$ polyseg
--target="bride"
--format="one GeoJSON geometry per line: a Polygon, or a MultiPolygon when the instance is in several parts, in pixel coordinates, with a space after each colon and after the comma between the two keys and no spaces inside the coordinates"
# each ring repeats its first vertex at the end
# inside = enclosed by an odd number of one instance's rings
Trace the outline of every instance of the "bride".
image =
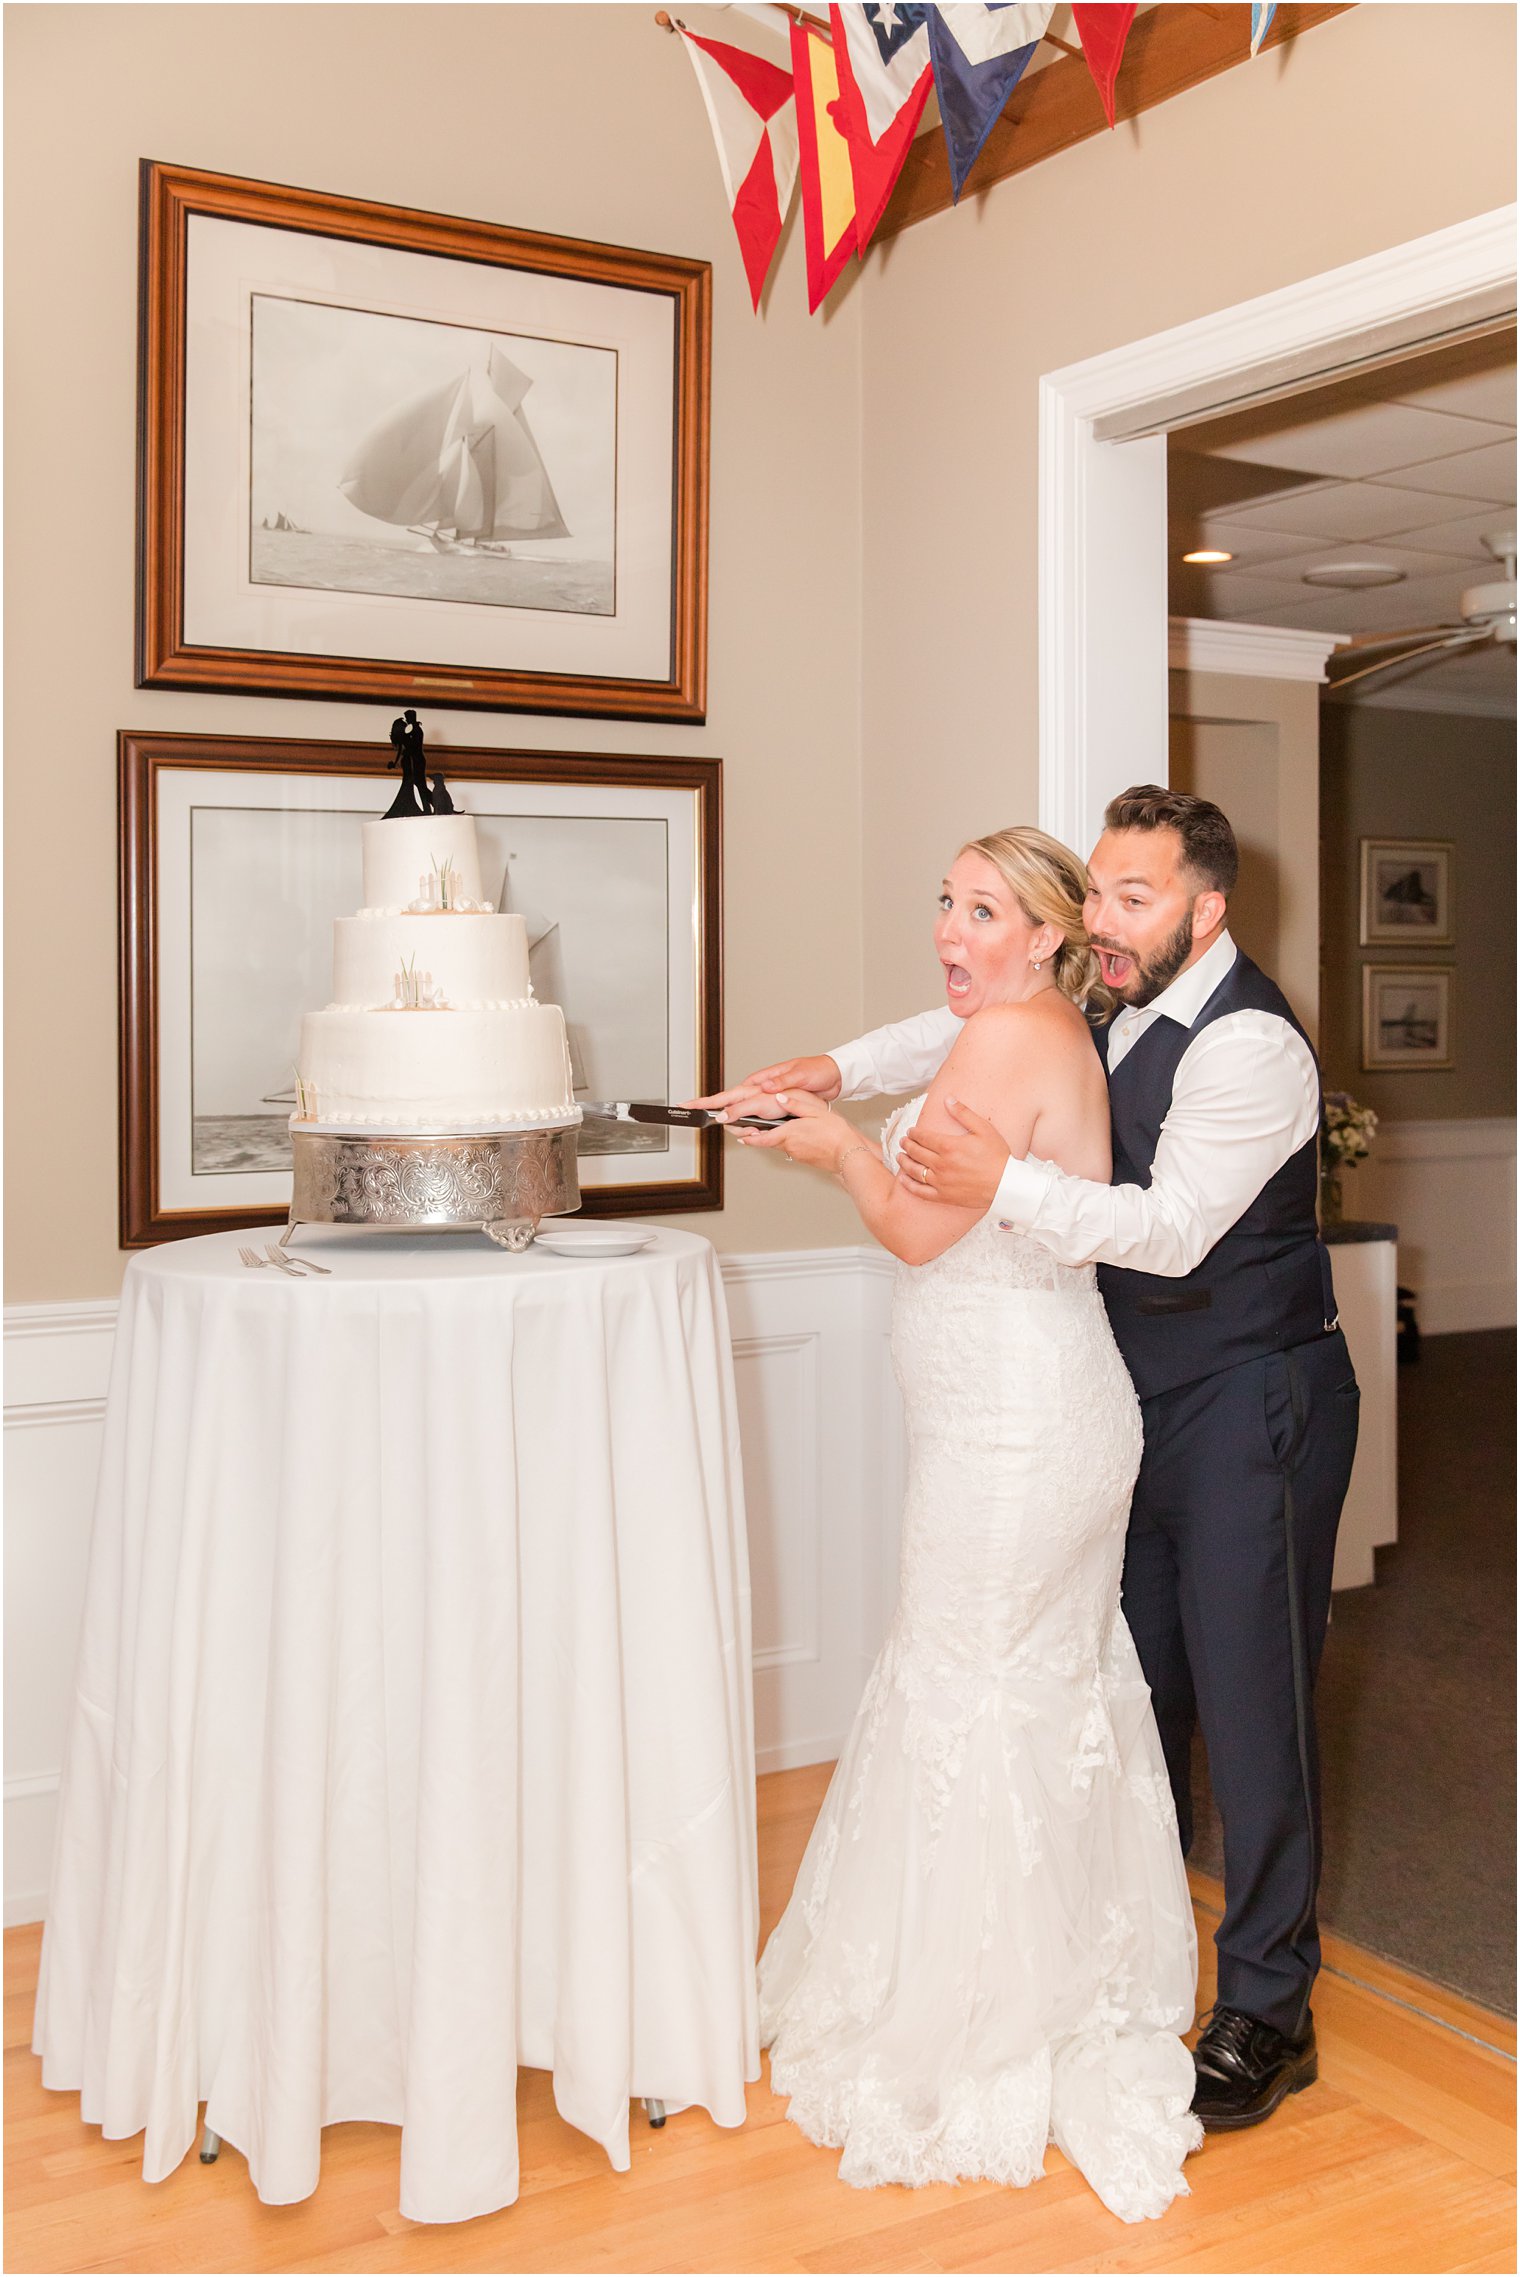
{"type": "MultiPolygon", "coordinates": [[[[888,1122],[879,1153],[815,1094],[837,1087],[832,1062],[806,1068],[816,1087],[779,1096],[796,1121],[740,1139],[838,1175],[872,1235],[898,1257],[891,1345],[911,1437],[898,1606],[811,1836],[790,1902],[759,1962],[762,2039],[791,2118],[813,2142],[841,2149],[840,2178],[860,2187],[984,2178],[1022,2187],[1040,2176],[1052,2140],[1122,2219],[1157,2217],[1186,2186],[1181,2163],[1202,2137],[1191,2111],[1195,1936],[1170,1791],[1147,1691],[1119,1604],[1125,1524],[1141,1451],[1141,1415],[1089,1267],[1062,1268],[1037,1243],[970,1212],[918,1199],[896,1163],[905,1130],[944,1121],[945,1099],[965,1099],[994,1121],[1013,1151],[1107,1183],[1110,1173],[1107,1086],[1080,1005],[1100,993],[1081,921],[1086,872],[1071,852],[1035,828],[1010,828],[966,846],[944,882],[934,934],[949,1003],[965,1023],[935,1083],[888,1122]]],[[[775,1111],[752,1079],[720,1100],[734,1114],[775,1111]]]]}

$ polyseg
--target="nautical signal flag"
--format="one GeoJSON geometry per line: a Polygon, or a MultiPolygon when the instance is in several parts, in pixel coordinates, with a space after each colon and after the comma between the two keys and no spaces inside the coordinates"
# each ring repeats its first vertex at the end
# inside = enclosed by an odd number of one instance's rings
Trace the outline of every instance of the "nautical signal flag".
{"type": "Polygon", "coordinates": [[[848,144],[855,196],[857,249],[863,253],[882,216],[921,117],[932,80],[928,24],[931,8],[917,0],[831,0],[830,15],[839,85],[837,117],[848,144]]]}
{"type": "Polygon", "coordinates": [[[953,4],[928,10],[929,49],[950,167],[953,198],[958,201],[965,179],[1045,32],[1055,6],[955,0],[953,4]]]}
{"type": "Polygon", "coordinates": [[[1252,57],[1256,55],[1270,27],[1277,11],[1276,0],[1271,0],[1271,4],[1263,4],[1263,0],[1252,0],[1250,50],[1252,57]]]}
{"type": "Polygon", "coordinates": [[[732,216],[756,310],[780,237],[798,173],[798,129],[792,75],[780,65],[740,48],[693,34],[679,26],[699,84],[715,138],[732,216]]]}
{"type": "Polygon", "coordinates": [[[792,20],[791,39],[809,311],[815,312],[856,249],[856,203],[850,149],[835,115],[840,95],[835,52],[829,41],[792,20]]]}
{"type": "Polygon", "coordinates": [[[1079,38],[1110,127],[1115,124],[1115,86],[1124,48],[1136,10],[1134,5],[1073,5],[1072,14],[1079,38]]]}

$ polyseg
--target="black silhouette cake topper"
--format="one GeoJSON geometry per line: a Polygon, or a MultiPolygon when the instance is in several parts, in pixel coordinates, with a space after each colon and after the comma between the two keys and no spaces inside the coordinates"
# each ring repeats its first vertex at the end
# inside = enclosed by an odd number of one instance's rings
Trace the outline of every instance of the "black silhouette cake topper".
{"type": "Polygon", "coordinates": [[[395,799],[383,819],[406,818],[455,812],[454,805],[440,768],[429,784],[424,746],[424,733],[414,710],[408,709],[391,725],[390,738],[394,751],[391,767],[400,766],[402,778],[395,799]]]}

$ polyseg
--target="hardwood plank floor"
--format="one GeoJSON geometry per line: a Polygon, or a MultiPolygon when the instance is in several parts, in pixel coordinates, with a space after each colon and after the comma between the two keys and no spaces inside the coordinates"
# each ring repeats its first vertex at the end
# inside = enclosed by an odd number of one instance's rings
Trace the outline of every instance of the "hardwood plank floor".
{"type": "MultiPolygon", "coordinates": [[[[141,2138],[109,2143],[79,2120],[77,2097],[45,2091],[29,2046],[40,1929],[22,1928],[5,1934],[6,2269],[12,2271],[632,2271],[704,2272],[1511,2271],[1515,2269],[1515,2035],[1512,2023],[1331,1937],[1316,2002],[1323,2078],[1259,2129],[1211,2140],[1187,2167],[1192,2193],[1157,2224],[1120,2225],[1057,2152],[1049,2152],[1046,2179],[1024,2193],[984,2184],[856,2191],[837,2182],[837,2154],[814,2148],[790,2124],[765,2072],[749,2089],[746,2126],[721,2131],[700,2111],[678,2114],[655,2132],[635,2113],[631,2172],[612,2174],[600,2150],[559,2119],[547,2074],[524,2072],[518,2090],[523,2194],[515,2207],[464,2225],[416,2226],[397,2215],[399,2154],[396,2130],[357,2124],[325,2131],[319,2191],[297,2207],[262,2207],[234,2149],[207,2169],[193,2156],[155,2188],[140,2181],[141,2138]]],[[[759,1787],[762,1924],[766,1934],[783,1907],[831,1770],[825,1766],[767,1776],[759,1787]]],[[[1211,1998],[1219,1884],[1193,1876],[1202,1960],[1201,2006],[1211,1998]]]]}

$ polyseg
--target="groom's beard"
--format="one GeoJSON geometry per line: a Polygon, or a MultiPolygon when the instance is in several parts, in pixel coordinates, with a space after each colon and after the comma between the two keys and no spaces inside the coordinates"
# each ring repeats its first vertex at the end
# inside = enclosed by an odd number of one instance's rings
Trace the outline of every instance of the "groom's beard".
{"type": "Polygon", "coordinates": [[[1136,1008],[1148,1005],[1173,981],[1186,964],[1194,946],[1192,911],[1191,906],[1174,931],[1149,957],[1143,958],[1131,948],[1100,936],[1090,937],[1092,947],[1131,957],[1132,969],[1129,979],[1115,991],[1123,1003],[1136,1008]]]}

